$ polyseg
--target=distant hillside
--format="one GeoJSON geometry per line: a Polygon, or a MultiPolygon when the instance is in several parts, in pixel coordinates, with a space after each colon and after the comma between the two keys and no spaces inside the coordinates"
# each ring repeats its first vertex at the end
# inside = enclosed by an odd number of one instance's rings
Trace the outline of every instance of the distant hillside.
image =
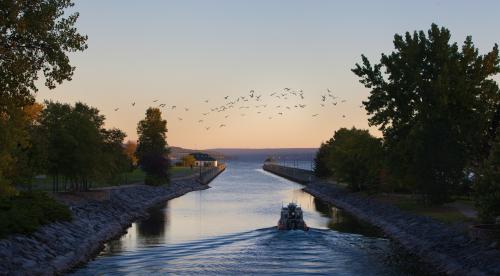
{"type": "Polygon", "coordinates": [[[271,156],[277,159],[284,160],[299,160],[308,161],[313,159],[317,151],[317,148],[273,148],[255,149],[233,148],[222,148],[199,150],[187,149],[179,147],[170,147],[171,152],[170,156],[179,160],[183,156],[195,152],[205,152],[220,160],[224,159],[233,160],[264,161],[267,157],[271,156]]]}
{"type": "Polygon", "coordinates": [[[185,155],[196,152],[202,152],[210,154],[210,155],[219,160],[225,159],[225,157],[223,153],[212,150],[199,150],[187,149],[179,147],[175,147],[174,146],[170,147],[170,157],[175,159],[179,159],[183,157],[185,155]]]}
{"type": "Polygon", "coordinates": [[[216,149],[210,149],[209,151],[219,152],[226,156],[226,159],[241,160],[247,160],[262,161],[270,156],[274,157],[278,159],[293,160],[304,160],[308,161],[313,159],[318,149],[316,148],[279,148],[257,149],[228,148],[218,148],[216,149]]]}

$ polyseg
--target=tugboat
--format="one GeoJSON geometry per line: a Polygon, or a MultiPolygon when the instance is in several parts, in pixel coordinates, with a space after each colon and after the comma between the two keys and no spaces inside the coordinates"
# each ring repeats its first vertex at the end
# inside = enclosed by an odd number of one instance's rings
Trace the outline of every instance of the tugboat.
{"type": "Polygon", "coordinates": [[[278,221],[277,230],[298,230],[309,231],[309,228],[306,224],[303,219],[303,213],[301,207],[297,206],[297,204],[293,203],[289,203],[287,207],[282,207],[280,220],[278,221]]]}

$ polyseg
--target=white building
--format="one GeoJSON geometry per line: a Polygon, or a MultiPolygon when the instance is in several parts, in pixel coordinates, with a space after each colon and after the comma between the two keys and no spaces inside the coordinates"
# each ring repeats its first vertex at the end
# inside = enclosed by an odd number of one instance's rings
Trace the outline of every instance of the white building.
{"type": "Polygon", "coordinates": [[[194,157],[195,161],[195,166],[200,167],[217,167],[218,163],[216,159],[209,155],[204,153],[191,153],[193,154],[189,154],[194,157]]]}

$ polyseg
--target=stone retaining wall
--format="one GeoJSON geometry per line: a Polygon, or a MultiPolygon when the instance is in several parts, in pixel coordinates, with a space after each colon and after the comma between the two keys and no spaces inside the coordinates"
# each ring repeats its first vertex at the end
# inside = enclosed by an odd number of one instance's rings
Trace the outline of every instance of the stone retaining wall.
{"type": "Polygon", "coordinates": [[[155,187],[140,185],[109,190],[109,200],[102,201],[92,200],[70,206],[73,217],[71,222],[54,223],[44,226],[30,236],[20,235],[14,235],[0,241],[0,275],[51,275],[64,273],[79,264],[86,262],[102,249],[103,243],[120,235],[129,227],[132,222],[138,219],[147,217],[147,209],[165,201],[195,190],[206,189],[208,185],[202,185],[192,179],[182,181],[175,181],[168,187],[155,187]]]}
{"type": "Polygon", "coordinates": [[[296,168],[288,167],[270,163],[267,163],[262,166],[264,170],[285,178],[298,183],[305,184],[309,183],[315,180],[315,178],[312,172],[313,171],[296,168]]]}
{"type": "Polygon", "coordinates": [[[211,168],[201,173],[202,174],[198,177],[198,181],[203,184],[207,185],[221,173],[225,170],[226,167],[225,164],[219,164],[217,167],[211,168]]]}

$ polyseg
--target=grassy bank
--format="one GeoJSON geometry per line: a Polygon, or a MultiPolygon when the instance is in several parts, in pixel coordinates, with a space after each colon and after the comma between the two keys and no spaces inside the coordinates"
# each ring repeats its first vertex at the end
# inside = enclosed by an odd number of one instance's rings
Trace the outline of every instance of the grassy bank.
{"type": "Polygon", "coordinates": [[[426,205],[410,195],[406,194],[380,194],[370,195],[364,194],[362,195],[381,202],[388,203],[397,207],[402,210],[423,216],[427,216],[440,221],[451,224],[461,223],[467,224],[475,222],[477,220],[467,216],[458,208],[454,206],[454,203],[458,203],[462,206],[466,207],[469,209],[474,209],[473,202],[469,200],[458,200],[450,204],[438,205],[426,205]]]}
{"type": "MultiPolygon", "coordinates": [[[[130,172],[125,173],[120,175],[117,179],[107,180],[100,180],[92,181],[91,187],[95,188],[113,186],[125,185],[143,182],[145,178],[145,174],[142,170],[137,168],[130,172]]],[[[32,181],[32,189],[42,191],[52,191],[52,178],[49,176],[44,177],[34,178],[32,181]]],[[[195,169],[191,169],[190,167],[183,167],[175,166],[170,169],[171,176],[172,178],[188,176],[194,173],[199,172],[195,169]]],[[[60,178],[60,185],[59,183],[60,191],[64,186],[64,180],[60,178]]]]}

